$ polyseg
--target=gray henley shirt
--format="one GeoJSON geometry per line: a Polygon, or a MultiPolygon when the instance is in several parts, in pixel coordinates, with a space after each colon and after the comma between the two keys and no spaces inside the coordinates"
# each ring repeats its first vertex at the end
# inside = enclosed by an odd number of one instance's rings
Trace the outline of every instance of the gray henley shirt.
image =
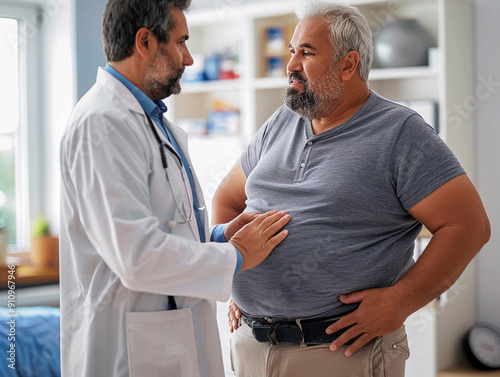
{"type": "Polygon", "coordinates": [[[338,301],[338,295],[370,288],[392,286],[413,264],[414,242],[422,226],[406,211],[452,178],[465,173],[454,155],[434,130],[414,111],[390,101],[372,91],[369,99],[347,122],[314,136],[310,120],[302,118],[283,105],[259,130],[241,157],[242,166],[246,177],[247,212],[264,212],[274,209],[287,211],[293,217],[288,225],[289,235],[260,266],[236,274],[233,285],[233,298],[243,311],[254,316],[266,316],[289,319],[319,317],[340,312],[349,308],[338,301]]]}

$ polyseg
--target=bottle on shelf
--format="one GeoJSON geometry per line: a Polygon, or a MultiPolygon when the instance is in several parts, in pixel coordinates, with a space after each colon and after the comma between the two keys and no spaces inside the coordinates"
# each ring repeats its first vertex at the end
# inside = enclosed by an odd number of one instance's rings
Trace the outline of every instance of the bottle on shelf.
{"type": "Polygon", "coordinates": [[[262,72],[262,76],[267,77],[280,77],[285,76],[285,69],[289,54],[288,47],[288,43],[293,33],[293,28],[289,25],[275,25],[267,27],[264,31],[264,56],[263,54],[264,62],[264,72],[262,72]]]}

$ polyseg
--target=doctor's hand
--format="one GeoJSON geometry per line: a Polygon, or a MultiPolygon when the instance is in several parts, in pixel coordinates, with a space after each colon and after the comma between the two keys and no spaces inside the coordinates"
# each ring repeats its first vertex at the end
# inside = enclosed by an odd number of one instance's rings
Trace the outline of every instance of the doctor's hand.
{"type": "Polygon", "coordinates": [[[275,247],[287,237],[289,231],[285,230],[280,231],[290,220],[291,216],[284,211],[276,212],[275,210],[259,215],[251,222],[242,227],[228,242],[234,245],[240,252],[243,258],[242,271],[256,266],[266,259],[266,258],[275,247]]]}
{"type": "Polygon", "coordinates": [[[260,215],[259,213],[242,213],[230,222],[227,225],[224,232],[224,236],[227,243],[234,235],[238,231],[245,225],[253,221],[256,217],[260,215]]]}

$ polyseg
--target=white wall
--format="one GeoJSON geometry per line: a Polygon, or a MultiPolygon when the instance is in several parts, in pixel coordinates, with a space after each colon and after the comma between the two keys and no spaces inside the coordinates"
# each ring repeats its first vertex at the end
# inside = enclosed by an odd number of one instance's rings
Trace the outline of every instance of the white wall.
{"type": "Polygon", "coordinates": [[[477,102],[476,122],[477,126],[476,135],[476,151],[477,156],[476,175],[476,184],[487,210],[492,228],[492,236],[489,242],[483,249],[478,257],[478,304],[478,320],[490,322],[500,327],[500,296],[498,289],[500,282],[500,225],[500,99],[500,46],[497,39],[500,34],[500,2],[496,0],[476,0],[476,78],[477,102]]]}
{"type": "Polygon", "coordinates": [[[75,5],[74,22],[76,43],[75,48],[76,59],[77,99],[79,99],[89,90],[96,80],[98,66],[105,66],[106,62],[103,51],[101,33],[101,24],[102,16],[107,0],[72,0],[75,5]]]}

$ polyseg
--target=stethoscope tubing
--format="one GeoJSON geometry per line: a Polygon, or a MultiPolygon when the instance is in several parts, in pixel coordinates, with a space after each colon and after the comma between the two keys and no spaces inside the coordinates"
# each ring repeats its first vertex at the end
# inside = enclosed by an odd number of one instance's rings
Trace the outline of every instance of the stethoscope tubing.
{"type": "Polygon", "coordinates": [[[175,205],[177,210],[183,221],[181,222],[170,221],[169,223],[169,227],[173,228],[170,224],[176,224],[173,226],[180,224],[188,223],[192,221],[193,217],[194,209],[193,204],[190,199],[189,192],[189,188],[186,175],[184,166],[181,158],[175,149],[170,145],[162,141],[150,117],[146,114],[145,114],[148,121],[150,127],[156,139],[159,144],[159,149],[161,157],[162,165],[165,172],[167,181],[171,190],[175,205]],[[181,206],[179,206],[177,199],[174,192],[168,171],[168,164],[166,155],[165,148],[169,150],[177,159],[178,167],[181,173],[185,190],[188,198],[188,205],[190,209],[189,214],[182,210],[181,206]]]}

